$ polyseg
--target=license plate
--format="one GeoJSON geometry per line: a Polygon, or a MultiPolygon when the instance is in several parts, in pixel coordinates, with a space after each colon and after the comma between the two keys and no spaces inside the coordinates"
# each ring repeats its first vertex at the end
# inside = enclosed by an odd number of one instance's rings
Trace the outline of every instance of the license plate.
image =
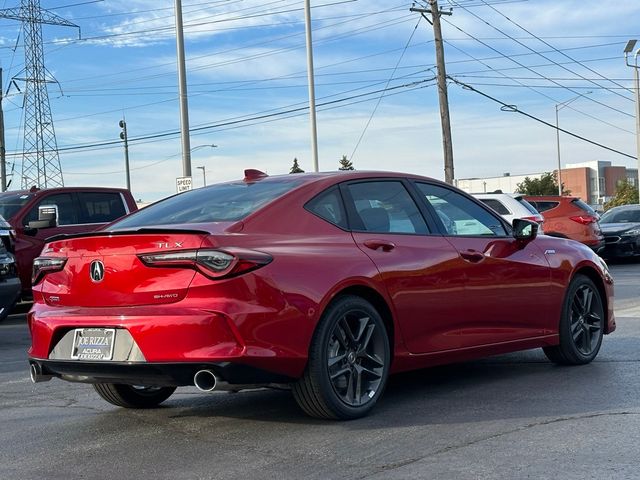
{"type": "Polygon", "coordinates": [[[85,328],[85,329],[75,329],[71,358],[72,360],[82,360],[105,361],[111,360],[113,355],[115,333],[115,329],[107,329],[85,328]]]}

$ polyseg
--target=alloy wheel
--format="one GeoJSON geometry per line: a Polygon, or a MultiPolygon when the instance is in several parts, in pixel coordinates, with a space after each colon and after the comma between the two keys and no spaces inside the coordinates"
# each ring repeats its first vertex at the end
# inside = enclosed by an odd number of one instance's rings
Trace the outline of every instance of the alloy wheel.
{"type": "Polygon", "coordinates": [[[580,353],[586,356],[591,355],[598,346],[602,332],[602,320],[601,313],[602,309],[599,298],[590,285],[582,285],[577,290],[571,304],[570,319],[570,329],[573,341],[575,346],[580,353]]]}
{"type": "Polygon", "coordinates": [[[365,404],[372,399],[382,383],[387,357],[384,334],[381,329],[365,312],[357,311],[350,311],[343,315],[336,323],[330,335],[327,350],[327,363],[330,382],[337,396],[347,405],[357,407],[365,404]]]}

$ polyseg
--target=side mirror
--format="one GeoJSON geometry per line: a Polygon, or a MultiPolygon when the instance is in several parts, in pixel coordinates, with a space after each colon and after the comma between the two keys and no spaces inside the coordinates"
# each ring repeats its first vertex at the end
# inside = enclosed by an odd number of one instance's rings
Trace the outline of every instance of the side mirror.
{"type": "Polygon", "coordinates": [[[38,207],[38,220],[34,221],[30,221],[28,224],[28,228],[33,229],[52,228],[58,226],[58,205],[42,205],[38,207]]]}
{"type": "Polygon", "coordinates": [[[536,238],[538,231],[539,225],[535,222],[529,220],[519,219],[514,219],[512,224],[513,228],[513,237],[517,240],[524,242],[529,242],[536,238]]]}

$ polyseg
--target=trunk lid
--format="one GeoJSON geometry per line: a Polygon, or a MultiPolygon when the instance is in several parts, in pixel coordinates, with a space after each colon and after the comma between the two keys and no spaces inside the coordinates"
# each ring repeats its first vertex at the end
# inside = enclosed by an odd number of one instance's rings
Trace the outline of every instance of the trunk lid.
{"type": "Polygon", "coordinates": [[[91,307],[134,306],[172,303],[184,299],[191,282],[196,274],[195,270],[187,268],[160,268],[146,266],[137,256],[141,254],[156,252],[173,252],[199,249],[209,234],[203,231],[185,231],[176,230],[159,232],[102,232],[94,235],[56,239],[45,246],[41,256],[67,257],[63,270],[47,274],[35,288],[40,290],[47,304],[55,306],[91,307]]]}

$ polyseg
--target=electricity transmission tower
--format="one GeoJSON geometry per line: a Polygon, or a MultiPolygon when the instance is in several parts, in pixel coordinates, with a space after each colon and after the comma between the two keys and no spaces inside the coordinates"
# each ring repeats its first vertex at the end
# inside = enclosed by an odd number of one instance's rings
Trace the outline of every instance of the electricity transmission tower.
{"type": "Polygon", "coordinates": [[[54,13],[40,7],[40,0],[21,0],[20,7],[0,10],[0,18],[18,20],[22,22],[24,34],[25,68],[12,78],[12,84],[19,88],[16,81],[25,81],[24,102],[24,130],[22,172],[22,188],[28,188],[34,185],[45,188],[50,187],[63,186],[64,184],[48,95],[47,84],[58,83],[45,67],[42,34],[42,24],[65,26],[79,28],[79,27],[54,13]]]}

